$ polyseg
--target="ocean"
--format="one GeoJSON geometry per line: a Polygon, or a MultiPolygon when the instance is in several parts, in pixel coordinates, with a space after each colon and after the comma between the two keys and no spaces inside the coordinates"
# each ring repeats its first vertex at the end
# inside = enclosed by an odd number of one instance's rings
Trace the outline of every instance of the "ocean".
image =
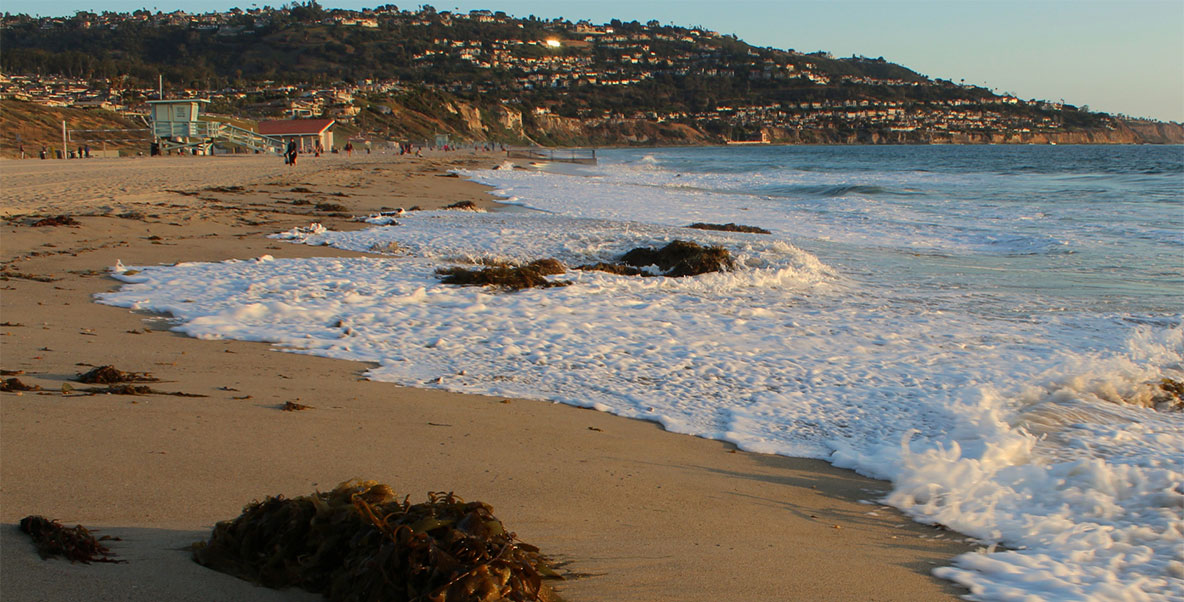
{"type": "Polygon", "coordinates": [[[894,484],[885,501],[921,522],[941,524],[982,541],[983,549],[957,557],[934,574],[965,585],[978,600],[1184,600],[1184,412],[1162,383],[1184,380],[1184,148],[1176,146],[967,146],[747,147],[599,151],[599,164],[461,171],[461,175],[492,186],[508,209],[489,213],[453,211],[407,212],[397,223],[351,232],[328,231],[316,225],[275,235],[283,240],[384,254],[365,258],[278,259],[144,266],[116,274],[126,285],[97,299],[102,303],[174,314],[177,331],[201,338],[269,341],[291,351],[376,363],[369,378],[420,387],[551,400],[660,423],[668,430],[732,442],[743,450],[823,459],[894,484]],[[553,277],[571,286],[511,292],[440,284],[436,268],[491,260],[525,262],[551,256],[571,266],[611,260],[637,246],[659,246],[676,239],[726,247],[735,259],[735,271],[682,278],[644,278],[575,270],[553,277]],[[757,226],[770,234],[715,232],[685,228],[695,222],[757,226]]]}

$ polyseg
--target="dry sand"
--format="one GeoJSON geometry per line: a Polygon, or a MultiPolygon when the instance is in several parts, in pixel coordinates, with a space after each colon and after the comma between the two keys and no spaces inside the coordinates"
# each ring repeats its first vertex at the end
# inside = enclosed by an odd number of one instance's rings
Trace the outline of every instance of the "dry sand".
{"type": "Polygon", "coordinates": [[[303,495],[355,477],[384,481],[416,502],[439,490],[490,503],[509,529],[565,564],[572,577],[557,587],[569,602],[632,600],[941,600],[966,592],[930,576],[930,570],[972,547],[956,534],[916,524],[875,502],[887,485],[817,461],[738,452],[727,444],[664,432],[653,424],[550,403],[410,389],[360,379],[365,365],[274,351],[268,344],[192,339],[170,332],[168,318],[95,304],[90,296],[119,286],[105,273],[118,259],[127,265],[350,253],[273,241],[265,235],[317,220],[332,228],[357,228],[358,224],[315,207],[319,202],[344,205],[348,214],[365,214],[383,207],[437,207],[465,199],[493,206],[482,186],[444,175],[451,166],[495,166],[497,154],[455,154],[404,159],[383,155],[305,158],[293,169],[273,157],[184,157],[63,161],[0,161],[0,270],[0,367],[43,392],[0,393],[0,596],[4,600],[318,600],[307,592],[267,590],[192,563],[187,546],[206,537],[215,522],[236,517],[245,503],[272,494],[303,495]],[[122,538],[110,546],[127,563],[85,565],[40,558],[15,523],[29,514],[39,514],[122,538]],[[101,364],[157,376],[153,388],[207,397],[85,395],[61,390],[77,374],[101,364]],[[71,214],[81,225],[32,227],[32,216],[71,214]],[[288,400],[315,407],[298,413],[278,410],[288,400]]]}

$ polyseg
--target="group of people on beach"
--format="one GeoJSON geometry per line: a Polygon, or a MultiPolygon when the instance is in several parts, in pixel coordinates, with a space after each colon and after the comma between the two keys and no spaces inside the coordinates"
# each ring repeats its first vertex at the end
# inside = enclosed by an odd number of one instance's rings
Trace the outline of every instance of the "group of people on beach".
{"type": "MultiPolygon", "coordinates": [[[[295,139],[290,139],[283,154],[286,165],[295,166],[300,152],[300,149],[295,139]]],[[[343,149],[347,156],[351,156],[354,149],[352,141],[347,141],[343,149]]],[[[314,151],[314,156],[318,157],[324,152],[324,148],[319,140],[314,151]]],[[[332,152],[337,154],[337,150],[335,147],[332,152]]],[[[367,153],[370,152],[369,146],[367,146],[367,153]]]]}
{"type": "MultiPolygon", "coordinates": [[[[70,159],[81,158],[91,158],[91,151],[89,145],[77,147],[77,150],[68,150],[65,158],[61,150],[56,151],[56,159],[68,158],[70,159]]],[[[45,160],[51,158],[51,151],[47,145],[42,145],[38,155],[41,160],[45,160]]],[[[22,159],[26,158],[26,155],[23,144],[18,145],[18,156],[22,159]]]]}

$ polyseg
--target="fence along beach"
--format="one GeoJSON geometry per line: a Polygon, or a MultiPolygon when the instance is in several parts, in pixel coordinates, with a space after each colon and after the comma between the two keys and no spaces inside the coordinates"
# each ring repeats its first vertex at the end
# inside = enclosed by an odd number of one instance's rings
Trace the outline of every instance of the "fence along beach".
{"type": "Polygon", "coordinates": [[[278,242],[266,236],[317,221],[336,231],[360,228],[350,217],[393,207],[437,208],[463,200],[494,208],[485,188],[447,175],[449,169],[489,169],[503,160],[496,154],[458,152],[413,158],[370,155],[305,160],[290,170],[276,157],[187,157],[70,161],[5,161],[0,166],[3,215],[3,368],[39,391],[1,393],[2,465],[0,575],[5,600],[111,598],[138,600],[320,599],[303,591],[267,591],[191,562],[186,546],[207,537],[214,522],[235,517],[245,503],[272,494],[301,495],[353,478],[380,479],[414,501],[441,489],[490,504],[509,528],[580,575],[559,585],[568,600],[952,599],[963,591],[928,574],[972,547],[955,534],[914,523],[893,510],[870,502],[884,495],[888,485],[818,461],[740,452],[728,444],[665,432],[654,424],[540,401],[405,388],[360,378],[369,365],[275,351],[269,344],[189,338],[169,331],[169,317],[92,303],[92,295],[120,287],[107,273],[112,266],[319,256],[360,257],[362,253],[278,242]],[[123,539],[109,546],[126,564],[88,566],[41,560],[14,524],[28,514],[41,514],[123,539]],[[206,397],[85,395],[61,392],[75,374],[103,364],[151,373],[166,384],[155,388],[206,397]],[[35,216],[70,215],[78,225],[32,227],[35,216]],[[313,406],[308,412],[278,411],[287,400],[313,406]]]}

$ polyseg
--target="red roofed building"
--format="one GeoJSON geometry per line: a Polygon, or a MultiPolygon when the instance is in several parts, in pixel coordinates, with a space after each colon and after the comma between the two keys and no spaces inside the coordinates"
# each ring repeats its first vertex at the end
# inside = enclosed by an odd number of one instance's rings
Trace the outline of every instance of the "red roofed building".
{"type": "Polygon", "coordinates": [[[282,138],[286,143],[294,139],[302,152],[309,152],[315,150],[318,140],[325,151],[332,150],[334,142],[334,135],[332,130],[335,120],[331,119],[299,119],[295,120],[283,120],[261,121],[258,125],[259,134],[282,138]]]}

